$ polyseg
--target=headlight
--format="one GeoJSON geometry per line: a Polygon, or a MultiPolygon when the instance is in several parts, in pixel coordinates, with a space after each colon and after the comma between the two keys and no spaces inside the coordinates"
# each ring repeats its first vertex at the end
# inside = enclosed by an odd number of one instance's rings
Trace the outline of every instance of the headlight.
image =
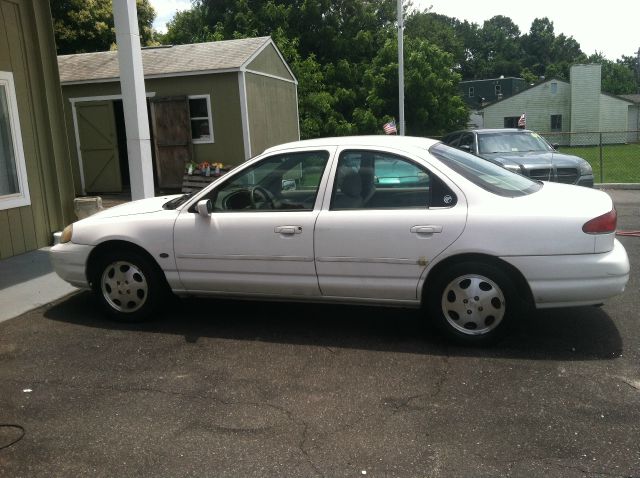
{"type": "Polygon", "coordinates": [[[504,164],[503,167],[508,170],[515,173],[520,174],[522,173],[521,167],[519,165],[515,164],[504,164]]]}
{"type": "Polygon", "coordinates": [[[65,227],[61,235],[60,242],[61,243],[66,243],[70,241],[71,241],[72,236],[73,232],[73,226],[72,224],[65,227]]]}
{"type": "Polygon", "coordinates": [[[579,166],[580,174],[583,175],[589,175],[593,174],[591,165],[586,161],[582,161],[579,166]]]}

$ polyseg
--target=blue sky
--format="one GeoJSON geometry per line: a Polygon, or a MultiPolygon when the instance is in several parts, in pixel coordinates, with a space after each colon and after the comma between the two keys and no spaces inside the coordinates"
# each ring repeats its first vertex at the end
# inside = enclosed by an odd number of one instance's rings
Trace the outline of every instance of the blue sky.
{"type": "MultiPolygon", "coordinates": [[[[485,20],[500,14],[511,18],[519,27],[522,33],[527,33],[534,18],[547,16],[554,24],[556,35],[562,33],[577,40],[585,53],[590,54],[599,51],[612,60],[618,59],[623,55],[634,56],[640,47],[640,0],[610,0],[606,2],[588,2],[572,0],[535,0],[535,2],[494,0],[484,0],[480,2],[465,0],[413,0],[414,5],[421,9],[432,7],[432,11],[481,24],[485,20]]],[[[192,6],[190,0],[149,0],[158,13],[154,25],[157,30],[165,31],[167,23],[177,11],[188,9],[192,6]]]]}

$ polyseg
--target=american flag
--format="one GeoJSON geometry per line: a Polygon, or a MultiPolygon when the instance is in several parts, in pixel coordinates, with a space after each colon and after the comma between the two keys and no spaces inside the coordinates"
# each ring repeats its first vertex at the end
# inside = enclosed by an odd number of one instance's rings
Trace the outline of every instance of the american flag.
{"type": "Polygon", "coordinates": [[[397,128],[394,120],[389,122],[383,125],[383,129],[385,133],[385,134],[389,135],[390,134],[397,134],[397,128]]]}
{"type": "Polygon", "coordinates": [[[526,113],[523,113],[520,117],[518,121],[518,127],[526,128],[526,113]]]}

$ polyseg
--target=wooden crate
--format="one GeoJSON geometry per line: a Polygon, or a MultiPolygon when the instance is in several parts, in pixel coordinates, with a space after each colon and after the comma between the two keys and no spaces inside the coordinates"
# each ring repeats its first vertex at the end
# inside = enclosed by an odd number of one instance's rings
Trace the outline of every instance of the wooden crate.
{"type": "Polygon", "coordinates": [[[219,174],[211,174],[210,176],[202,175],[192,175],[184,174],[182,184],[182,192],[185,193],[197,192],[204,188],[224,174],[227,171],[221,170],[219,174]]]}

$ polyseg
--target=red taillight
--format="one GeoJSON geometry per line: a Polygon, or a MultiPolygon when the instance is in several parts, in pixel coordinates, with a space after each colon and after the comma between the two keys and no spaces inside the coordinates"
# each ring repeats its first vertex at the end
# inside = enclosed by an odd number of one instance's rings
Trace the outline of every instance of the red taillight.
{"type": "Polygon", "coordinates": [[[583,232],[590,234],[603,234],[615,232],[617,223],[617,213],[615,209],[612,209],[611,211],[595,218],[585,223],[582,228],[583,232]]]}

